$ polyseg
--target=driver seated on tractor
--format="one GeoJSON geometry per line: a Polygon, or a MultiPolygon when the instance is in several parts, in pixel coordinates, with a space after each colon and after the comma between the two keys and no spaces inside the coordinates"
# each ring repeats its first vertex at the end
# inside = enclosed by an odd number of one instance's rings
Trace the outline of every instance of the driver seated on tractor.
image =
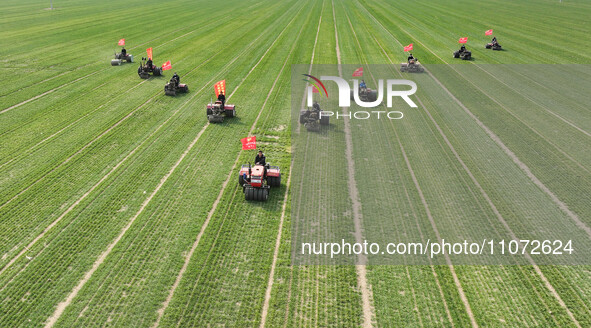
{"type": "Polygon", "coordinates": [[[265,156],[261,150],[259,150],[258,153],[255,158],[255,165],[261,165],[265,166],[266,164],[266,160],[265,156]]]}
{"type": "Polygon", "coordinates": [[[365,94],[367,92],[367,88],[366,84],[364,80],[361,80],[360,84],[359,85],[359,93],[361,94],[365,94]]]}
{"type": "Polygon", "coordinates": [[[122,47],[121,52],[122,57],[126,57],[126,50],[127,49],[123,48],[122,47]]]}
{"type": "Polygon", "coordinates": [[[221,102],[221,109],[225,109],[225,102],[226,98],[223,92],[219,92],[221,93],[219,94],[217,99],[221,102]]]}
{"type": "Polygon", "coordinates": [[[407,59],[408,63],[410,64],[411,62],[414,63],[416,59],[414,57],[412,54],[413,53],[410,53],[407,59]]]}
{"type": "Polygon", "coordinates": [[[147,63],[146,61],[146,66],[151,69],[153,68],[153,62],[151,58],[148,58],[147,63]]]}
{"type": "Polygon", "coordinates": [[[462,45],[460,49],[460,52],[462,52],[466,51],[466,49],[465,45],[462,45]]]}
{"type": "Polygon", "coordinates": [[[178,87],[180,82],[180,78],[177,74],[176,72],[175,72],[172,77],[170,81],[175,87],[178,87]]]}
{"type": "Polygon", "coordinates": [[[321,111],[320,107],[318,103],[319,102],[314,102],[313,107],[314,111],[319,112],[321,111]]]}
{"type": "Polygon", "coordinates": [[[494,36],[491,41],[492,44],[494,45],[498,43],[497,40],[496,36],[494,36]]]}

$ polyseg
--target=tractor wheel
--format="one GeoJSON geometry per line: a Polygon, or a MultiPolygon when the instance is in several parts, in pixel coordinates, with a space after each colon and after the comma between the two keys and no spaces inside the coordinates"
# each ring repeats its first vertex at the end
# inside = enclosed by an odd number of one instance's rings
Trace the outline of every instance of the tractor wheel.
{"type": "Polygon", "coordinates": [[[111,61],[111,65],[113,66],[117,66],[121,65],[121,60],[117,59],[112,59],[111,61]]]}
{"type": "Polygon", "coordinates": [[[329,125],[329,116],[321,116],[320,120],[320,124],[323,125],[329,125]]]}
{"type": "Polygon", "coordinates": [[[305,110],[301,110],[300,112],[299,121],[300,124],[304,124],[305,122],[305,115],[306,111],[305,110]]]}
{"type": "Polygon", "coordinates": [[[260,200],[263,201],[267,201],[269,193],[268,189],[261,189],[261,196],[260,200]]]}
{"type": "Polygon", "coordinates": [[[279,177],[268,177],[267,181],[270,186],[273,187],[279,187],[281,182],[281,175],[277,176],[279,177]]]}
{"type": "Polygon", "coordinates": [[[235,116],[235,110],[225,110],[225,112],[226,116],[230,118],[235,116]]]}
{"type": "Polygon", "coordinates": [[[350,92],[350,99],[353,100],[354,100],[354,92],[352,89],[350,92]]]}
{"type": "Polygon", "coordinates": [[[207,108],[207,115],[212,115],[213,113],[211,109],[209,108],[207,108]]]}
{"type": "Polygon", "coordinates": [[[459,52],[460,51],[455,51],[453,54],[453,58],[459,58],[460,57],[459,52]]]}
{"type": "Polygon", "coordinates": [[[161,76],[161,68],[159,67],[155,67],[153,71],[153,75],[156,76],[161,76]]]}
{"type": "Polygon", "coordinates": [[[185,93],[187,93],[189,90],[188,85],[184,85],[180,90],[185,93]]]}
{"type": "Polygon", "coordinates": [[[246,200],[253,200],[254,198],[254,193],[255,189],[251,187],[249,186],[244,189],[245,199],[246,200]]]}
{"type": "Polygon", "coordinates": [[[377,91],[375,90],[371,90],[368,95],[368,101],[371,102],[376,101],[377,99],[377,91]]]}
{"type": "Polygon", "coordinates": [[[126,60],[128,63],[132,63],[133,61],[133,55],[128,55],[126,59],[126,60]]]}
{"type": "Polygon", "coordinates": [[[239,175],[239,181],[238,181],[240,186],[244,185],[244,179],[243,175],[239,175]]]}

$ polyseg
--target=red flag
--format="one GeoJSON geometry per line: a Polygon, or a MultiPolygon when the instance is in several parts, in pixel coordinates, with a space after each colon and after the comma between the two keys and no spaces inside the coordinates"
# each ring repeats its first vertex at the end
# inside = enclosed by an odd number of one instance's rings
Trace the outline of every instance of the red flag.
{"type": "Polygon", "coordinates": [[[413,45],[412,43],[410,44],[409,45],[404,47],[404,51],[406,52],[414,50],[413,49],[413,45]]]}
{"type": "Polygon", "coordinates": [[[170,60],[168,61],[162,65],[162,70],[168,70],[172,68],[170,60]]]}
{"type": "Polygon", "coordinates": [[[359,77],[363,76],[363,67],[361,67],[357,69],[353,72],[353,77],[359,77]]]}
{"type": "Polygon", "coordinates": [[[467,43],[468,37],[464,37],[460,38],[458,42],[461,43],[467,43]]]}
{"type": "Polygon", "coordinates": [[[224,80],[217,82],[214,86],[216,97],[219,96],[220,93],[226,94],[226,81],[224,80]]]}
{"type": "Polygon", "coordinates": [[[242,145],[242,149],[245,150],[256,149],[256,136],[251,137],[243,138],[241,140],[242,145]]]}
{"type": "Polygon", "coordinates": [[[315,93],[319,93],[319,90],[314,86],[312,86],[312,92],[315,93]]]}
{"type": "Polygon", "coordinates": [[[488,29],[485,33],[485,35],[489,36],[493,34],[493,30],[491,28],[489,31],[488,29]]]}
{"type": "Polygon", "coordinates": [[[148,59],[152,59],[152,47],[151,47],[146,50],[147,52],[148,59]]]}
{"type": "Polygon", "coordinates": [[[118,41],[118,45],[120,46],[124,46],[125,44],[125,39],[121,39],[118,41]]]}

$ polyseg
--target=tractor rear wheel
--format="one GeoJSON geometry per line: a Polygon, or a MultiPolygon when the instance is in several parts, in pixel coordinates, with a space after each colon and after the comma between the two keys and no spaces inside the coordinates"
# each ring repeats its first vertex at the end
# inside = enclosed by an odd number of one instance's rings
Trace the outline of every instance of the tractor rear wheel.
{"type": "Polygon", "coordinates": [[[254,198],[254,188],[253,188],[249,186],[244,189],[245,199],[246,200],[253,200],[254,198]]]}
{"type": "Polygon", "coordinates": [[[261,199],[259,200],[263,201],[267,201],[269,193],[268,189],[261,189],[262,193],[261,194],[261,199]]]}
{"type": "Polygon", "coordinates": [[[279,187],[281,182],[281,175],[280,175],[276,177],[269,177],[268,176],[267,181],[269,185],[269,186],[274,187],[279,187]]]}
{"type": "Polygon", "coordinates": [[[227,117],[231,117],[230,118],[235,116],[235,110],[225,110],[225,113],[227,117]]]}
{"type": "Polygon", "coordinates": [[[258,201],[266,201],[268,198],[268,189],[258,188],[256,189],[255,190],[255,197],[254,199],[258,201]]]}
{"type": "Polygon", "coordinates": [[[323,125],[329,125],[329,116],[321,116],[320,120],[320,124],[323,125]]]}
{"type": "Polygon", "coordinates": [[[242,186],[244,183],[244,179],[243,175],[239,175],[239,181],[238,181],[240,186],[242,186]]]}
{"type": "Polygon", "coordinates": [[[161,76],[161,68],[159,67],[155,67],[153,71],[153,75],[156,76],[161,76]]]}

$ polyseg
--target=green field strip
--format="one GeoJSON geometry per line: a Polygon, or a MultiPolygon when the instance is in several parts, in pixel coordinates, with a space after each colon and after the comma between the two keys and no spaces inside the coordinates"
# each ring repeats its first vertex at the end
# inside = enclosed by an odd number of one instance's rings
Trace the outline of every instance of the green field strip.
{"type": "MultiPolygon", "coordinates": [[[[245,65],[245,67],[249,67],[247,66],[245,65]]],[[[164,146],[166,145],[162,145],[160,146],[164,146]]],[[[140,163],[142,162],[141,160],[140,163]]],[[[201,106],[200,105],[200,107],[201,107],[201,106]]],[[[200,112],[201,112],[201,111],[200,110],[200,112]]],[[[178,136],[177,135],[177,137],[178,137],[178,136]]]]}
{"type": "MultiPolygon", "coordinates": [[[[174,100],[168,99],[163,96],[161,96],[161,92],[159,92],[155,95],[160,96],[164,99],[161,101],[165,101],[169,103],[169,104],[173,104],[174,102],[174,100]]],[[[214,71],[217,67],[215,66],[208,68],[214,71]]],[[[189,83],[191,82],[189,79],[189,83]]]]}
{"type": "MultiPolygon", "coordinates": [[[[573,239],[579,253],[591,244],[586,227],[591,226],[591,156],[588,151],[591,132],[588,90],[591,57],[587,51],[590,4],[584,0],[444,1],[420,0],[408,3],[363,0],[287,2],[138,1],[54,0],[55,11],[44,10],[49,1],[4,1],[1,5],[0,73],[6,77],[0,85],[0,177],[0,327],[42,327],[53,313],[58,315],[57,327],[148,327],[160,320],[158,311],[165,309],[159,327],[248,326],[289,327],[355,327],[364,325],[363,295],[354,265],[302,265],[351,262],[294,256],[294,246],[302,240],[331,242],[343,236],[354,243],[353,211],[349,199],[344,121],[332,117],[329,127],[313,133],[294,121],[294,102],[289,71],[302,63],[335,64],[337,46],[344,64],[363,64],[369,88],[377,87],[372,77],[413,79],[420,88],[412,97],[420,107],[411,109],[396,98],[393,109],[405,112],[403,120],[350,121],[356,184],[359,189],[363,233],[383,241],[435,241],[437,237],[479,239],[544,238],[573,239]],[[253,160],[254,152],[240,150],[239,138],[246,137],[250,128],[271,164],[281,166],[283,185],[272,190],[266,203],[247,202],[236,179],[239,165],[253,160]],[[174,67],[162,78],[138,79],[136,63],[111,68],[109,64],[117,39],[124,37],[137,62],[147,47],[154,47],[155,65],[170,59],[174,67]],[[239,116],[214,125],[206,122],[204,106],[212,99],[212,84],[225,78],[239,116]],[[409,43],[430,72],[422,74],[400,74],[398,64],[407,58],[401,47],[409,43]],[[165,98],[161,89],[175,70],[192,90],[186,95],[165,98]],[[468,36],[474,59],[471,64],[450,58],[460,36],[468,36]],[[488,28],[493,28],[505,51],[484,50],[488,28]],[[55,307],[66,299],[72,300],[62,313],[55,307]],[[317,222],[328,214],[334,214],[328,224],[317,222]],[[376,72],[364,64],[385,64],[376,72]]],[[[366,270],[376,327],[591,327],[591,265],[410,265],[417,260],[408,257],[399,265],[367,265],[366,270]]],[[[322,109],[338,111],[334,83],[327,84],[331,98],[321,100],[322,109]]],[[[493,257],[485,257],[481,262],[496,263],[493,257]]],[[[353,104],[349,111],[365,110],[353,104]]],[[[514,263],[533,263],[521,258],[514,263]]]]}
{"type": "MultiPolygon", "coordinates": [[[[454,93],[459,95],[460,96],[464,96],[469,97],[469,93],[468,92],[467,94],[465,89],[454,89],[453,91],[454,93]]],[[[504,124],[502,129],[506,131],[508,130],[512,133],[517,133],[515,132],[520,131],[524,128],[516,128],[520,130],[516,130],[510,129],[510,127],[504,124]]],[[[462,83],[460,77],[460,79],[454,78],[453,81],[458,83],[462,83]]],[[[475,109],[479,109],[485,106],[480,106],[483,105],[479,103],[479,106],[475,107],[475,109]]],[[[522,136],[518,139],[521,141],[523,140],[523,136],[522,136]]],[[[532,143],[530,142],[529,141],[528,147],[530,147],[532,143]]],[[[557,160],[558,163],[562,162],[562,160],[557,160]]],[[[571,194],[569,196],[573,197],[573,193],[569,193],[571,194]]],[[[582,203],[581,202],[581,206],[587,207],[586,205],[582,205],[582,203]]],[[[503,135],[499,135],[504,141],[505,139],[501,137],[503,135]]],[[[566,176],[571,177],[573,176],[570,175],[566,175],[566,176]]],[[[460,97],[460,99],[466,98],[464,97],[460,97]]],[[[531,168],[531,164],[527,163],[531,168]]],[[[493,118],[489,114],[488,118],[489,117],[493,118]]],[[[521,155],[521,152],[516,152],[521,155]]],[[[537,150],[536,148],[536,151],[543,151],[541,150],[537,150]]],[[[570,202],[567,202],[569,205],[570,206],[570,202]]],[[[493,128],[493,131],[497,130],[493,128]]],[[[536,141],[537,144],[540,141],[536,141]]],[[[543,159],[547,161],[547,158],[543,159]]],[[[534,174],[538,174],[535,171],[534,174]]],[[[497,119],[496,115],[494,118],[497,119]]],[[[560,193],[558,196],[561,197],[560,193]]],[[[552,186],[550,188],[553,190],[552,186]]],[[[561,176],[565,177],[565,175],[561,176]]],[[[486,124],[486,122],[483,123],[486,124]]],[[[581,170],[580,167],[579,170],[581,170]]],[[[542,181],[544,181],[543,178],[542,181]]],[[[503,118],[505,117],[500,117],[503,118]]],[[[552,171],[551,169],[550,172],[552,171]]],[[[577,176],[579,175],[574,175],[577,176]]]]}
{"type": "MultiPolygon", "coordinates": [[[[185,115],[189,114],[190,116],[190,113],[189,113],[185,114],[185,115]]],[[[202,99],[202,101],[203,101],[203,100],[202,99]]],[[[200,107],[201,107],[201,106],[200,105],[200,107]]]]}
{"type": "MultiPolygon", "coordinates": [[[[187,167],[186,171],[193,172],[190,174],[194,177],[188,180],[190,181],[194,181],[193,184],[199,183],[203,183],[202,179],[208,179],[202,176],[197,176],[197,179],[195,179],[195,175],[202,175],[205,167],[206,167],[210,164],[207,160],[209,156],[204,148],[202,152],[197,158],[201,159],[198,161],[204,161],[198,164],[200,165],[196,168],[192,167],[197,163],[193,163],[187,167]]],[[[210,143],[220,138],[222,135],[229,140],[237,140],[241,136],[240,133],[244,134],[244,131],[240,131],[245,128],[238,130],[234,131],[229,135],[228,132],[224,132],[228,127],[223,127],[218,128],[217,126],[213,125],[209,129],[217,129],[217,136],[208,142],[210,143]]],[[[183,199],[175,200],[175,202],[179,201],[178,202],[185,206],[190,203],[194,201],[194,197],[198,197],[198,194],[192,194],[192,197],[187,199],[187,198],[183,199]]],[[[223,151],[226,153],[233,153],[236,151],[231,148],[223,151]]],[[[255,111],[251,111],[249,116],[252,120],[252,115],[257,113],[255,111]]],[[[190,241],[195,237],[189,237],[183,242],[190,241]]],[[[238,95],[239,95],[245,92],[250,92],[245,89],[245,91],[239,91],[238,95]]],[[[181,178],[182,183],[186,183],[187,179],[181,178]]],[[[241,116],[241,122],[245,120],[246,116],[241,116]]],[[[163,194],[165,200],[170,198],[169,196],[163,194]]],[[[166,290],[164,290],[161,296],[166,296],[166,290]]],[[[118,294],[113,296],[115,300],[119,298],[118,294]]],[[[194,234],[195,228],[199,229],[197,228],[200,226],[195,226],[192,230],[194,234]]],[[[183,189],[185,188],[180,188],[176,187],[178,188],[173,188],[173,190],[183,189]]],[[[177,253],[183,253],[181,248],[177,253]]],[[[168,277],[170,278],[174,278],[174,274],[168,277]]],[[[162,251],[169,252],[165,249],[162,249],[162,251]]],[[[232,172],[232,177],[234,177],[234,172],[232,172]]],[[[183,224],[178,227],[183,228],[183,224]]],[[[289,38],[286,34],[285,39],[289,38]]],[[[184,249],[189,248],[185,245],[184,249]]],[[[182,208],[180,209],[186,211],[186,209],[182,208]]],[[[263,91],[266,87],[262,87],[263,91]]],[[[236,180],[232,179],[232,183],[236,180]]],[[[148,266],[147,270],[151,270],[148,266]]],[[[131,297],[136,296],[130,294],[131,297]]],[[[258,107],[255,104],[254,108],[258,107]]],[[[155,315],[155,308],[153,311],[155,315]]],[[[77,315],[76,316],[72,316],[74,319],[77,315]]],[[[185,177],[185,174],[181,175],[185,177]]],[[[120,272],[117,269],[116,272],[120,272]]],[[[139,295],[143,295],[140,292],[139,295]]],[[[232,124],[230,122],[230,127],[232,124]]],[[[208,186],[210,184],[205,184],[208,186]]],[[[208,201],[211,203],[211,200],[208,201]]],[[[256,75],[260,75],[260,73],[256,75]]],[[[95,289],[91,289],[91,291],[93,290],[95,289]]],[[[214,194],[211,195],[214,196],[214,194]]],[[[178,272],[178,266],[177,269],[178,272]]],[[[175,232],[170,232],[173,233],[175,232]]]]}

